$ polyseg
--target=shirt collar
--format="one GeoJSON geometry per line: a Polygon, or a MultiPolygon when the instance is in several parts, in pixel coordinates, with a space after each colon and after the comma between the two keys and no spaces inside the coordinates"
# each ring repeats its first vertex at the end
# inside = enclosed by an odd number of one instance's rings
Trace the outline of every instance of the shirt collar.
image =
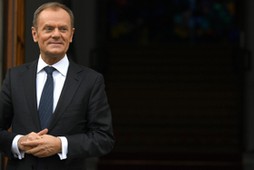
{"type": "MultiPolygon", "coordinates": [[[[65,55],[61,60],[51,66],[53,67],[60,73],[64,76],[68,75],[67,74],[69,63],[69,61],[67,55],[65,55]]],[[[37,74],[38,73],[42,71],[44,67],[48,66],[48,64],[43,61],[40,55],[38,62],[37,70],[37,74]]]]}

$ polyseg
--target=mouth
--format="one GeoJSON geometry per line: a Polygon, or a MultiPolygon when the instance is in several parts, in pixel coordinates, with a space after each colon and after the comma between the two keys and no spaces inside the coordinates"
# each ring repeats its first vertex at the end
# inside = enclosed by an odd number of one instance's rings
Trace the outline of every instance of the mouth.
{"type": "Polygon", "coordinates": [[[49,42],[49,45],[52,45],[50,44],[55,45],[62,45],[64,43],[60,42],[49,42]]]}
{"type": "Polygon", "coordinates": [[[51,42],[47,45],[49,45],[53,47],[58,47],[63,45],[63,43],[59,42],[51,42]]]}

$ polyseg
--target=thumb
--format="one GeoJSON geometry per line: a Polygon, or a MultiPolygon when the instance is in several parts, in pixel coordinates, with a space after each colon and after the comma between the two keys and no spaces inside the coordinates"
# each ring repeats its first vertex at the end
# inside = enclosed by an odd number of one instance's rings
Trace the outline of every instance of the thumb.
{"type": "Polygon", "coordinates": [[[48,133],[48,129],[46,128],[44,129],[37,133],[37,134],[41,136],[42,135],[44,135],[48,133]]]}

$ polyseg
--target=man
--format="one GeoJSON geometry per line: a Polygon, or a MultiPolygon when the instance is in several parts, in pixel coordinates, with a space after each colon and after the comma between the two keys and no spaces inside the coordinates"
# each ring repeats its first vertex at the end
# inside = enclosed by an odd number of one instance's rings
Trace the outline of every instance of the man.
{"type": "Polygon", "coordinates": [[[74,31],[74,18],[71,10],[62,4],[54,2],[50,2],[42,5],[35,11],[32,29],[32,34],[34,42],[38,43],[40,50],[40,55],[38,60],[15,68],[9,69],[5,78],[0,95],[0,151],[9,157],[7,169],[30,170],[30,169],[65,170],[85,170],[84,162],[87,157],[98,157],[108,153],[113,149],[114,139],[112,129],[111,114],[104,88],[104,81],[102,75],[86,67],[78,65],[69,60],[66,54],[73,37],[74,31]],[[49,81],[49,89],[54,88],[44,101],[43,97],[45,93],[43,89],[49,81]],[[53,73],[48,73],[46,66],[51,69],[53,73]],[[49,117],[45,113],[50,111],[49,117]],[[46,107],[41,104],[46,102],[46,107]]]}

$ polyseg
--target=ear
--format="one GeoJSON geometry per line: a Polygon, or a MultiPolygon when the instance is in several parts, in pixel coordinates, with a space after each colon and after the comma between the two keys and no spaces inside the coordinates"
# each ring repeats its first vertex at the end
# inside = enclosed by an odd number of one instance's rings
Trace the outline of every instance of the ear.
{"type": "Polygon", "coordinates": [[[32,27],[31,30],[32,31],[32,35],[34,42],[38,42],[38,36],[37,31],[35,27],[32,27]]]}
{"type": "Polygon", "coordinates": [[[73,41],[73,37],[75,30],[75,28],[72,28],[72,31],[71,36],[69,42],[71,43],[73,41]]]}

